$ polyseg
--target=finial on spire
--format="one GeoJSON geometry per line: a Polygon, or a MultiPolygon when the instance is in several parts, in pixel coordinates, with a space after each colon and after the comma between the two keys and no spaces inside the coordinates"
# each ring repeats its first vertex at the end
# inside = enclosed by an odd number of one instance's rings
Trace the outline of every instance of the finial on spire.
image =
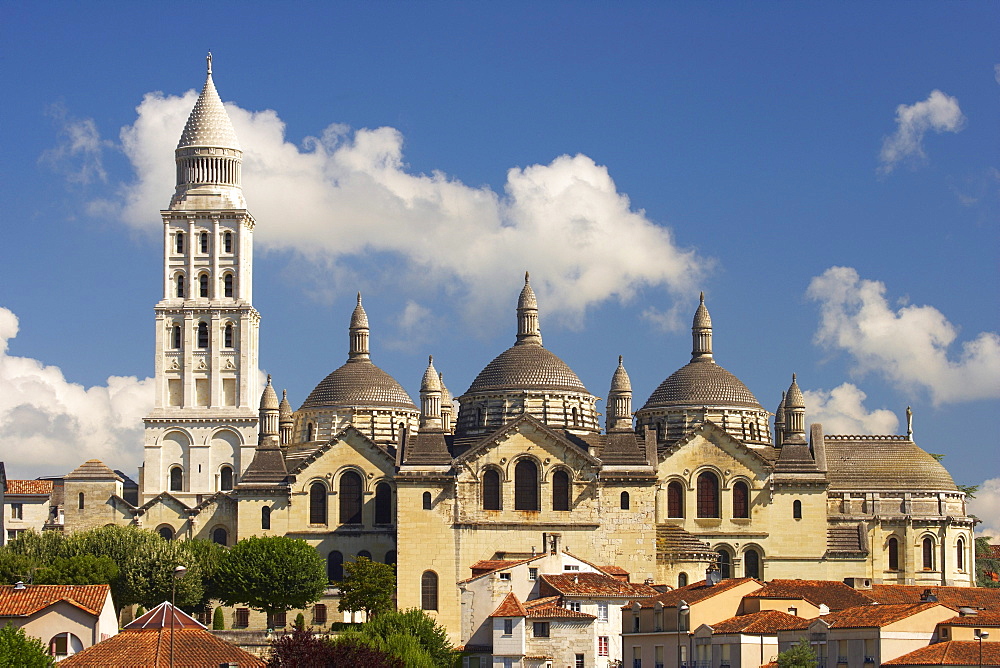
{"type": "Polygon", "coordinates": [[[360,290],[357,294],[357,305],[361,305],[362,301],[362,296],[360,290]]]}
{"type": "Polygon", "coordinates": [[[271,381],[272,379],[271,374],[268,374],[267,377],[267,385],[271,385],[271,381]]]}
{"type": "Polygon", "coordinates": [[[619,355],[619,365],[621,366],[623,363],[623,355],[619,355]]]}
{"type": "Polygon", "coordinates": [[[525,274],[525,283],[527,284],[529,281],[529,273],[526,269],[525,274]]]}
{"type": "Polygon", "coordinates": [[[912,440],[913,431],[912,426],[913,411],[909,405],[906,409],[907,431],[907,438],[912,440]]]}
{"type": "Polygon", "coordinates": [[[703,304],[704,304],[704,293],[702,290],[700,293],[700,303],[703,304]]]}
{"type": "Polygon", "coordinates": [[[287,400],[287,389],[283,389],[282,398],[283,400],[287,400]]]}
{"type": "Polygon", "coordinates": [[[212,55],[211,51],[209,51],[206,58],[207,66],[207,74],[210,75],[212,74],[212,55]]]}

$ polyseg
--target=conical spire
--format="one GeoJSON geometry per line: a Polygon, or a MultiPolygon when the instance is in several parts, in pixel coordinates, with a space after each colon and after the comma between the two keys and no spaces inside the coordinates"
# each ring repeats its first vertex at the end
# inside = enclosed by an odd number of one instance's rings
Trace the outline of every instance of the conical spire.
{"type": "Polygon", "coordinates": [[[448,432],[452,432],[452,424],[453,406],[452,404],[453,398],[450,392],[443,382],[443,374],[439,372],[439,380],[441,391],[441,410],[442,428],[448,432]]]}
{"type": "Polygon", "coordinates": [[[270,410],[279,411],[279,402],[275,391],[271,383],[271,376],[270,373],[267,377],[266,385],[262,393],[259,409],[262,410],[270,410]]]}
{"type": "Polygon", "coordinates": [[[349,360],[366,360],[370,359],[369,352],[369,328],[367,315],[363,307],[361,293],[357,293],[357,303],[352,315],[350,323],[350,345],[349,360]]]}
{"type": "Polygon", "coordinates": [[[210,51],[207,57],[207,71],[206,80],[200,95],[189,117],[177,146],[178,149],[195,146],[241,149],[233,126],[214,84],[212,73],[212,56],[210,51]]]}
{"type": "Polygon", "coordinates": [[[287,398],[287,390],[283,390],[282,397],[279,407],[279,427],[280,441],[282,445],[286,445],[291,441],[294,425],[294,418],[292,408],[287,398]]]}
{"type": "Polygon", "coordinates": [[[436,430],[441,428],[441,401],[442,395],[439,375],[433,365],[433,357],[430,355],[427,368],[423,377],[420,390],[421,406],[420,424],[422,429],[436,430]]]}
{"type": "Polygon", "coordinates": [[[782,394],[781,400],[775,412],[775,445],[781,447],[784,438],[785,420],[786,392],[782,391],[781,396],[782,394]]]}
{"type": "Polygon", "coordinates": [[[542,340],[539,326],[537,301],[533,290],[530,284],[529,273],[525,271],[525,284],[519,296],[517,311],[518,321],[518,331],[516,345],[542,345],[542,340]]]}
{"type": "Polygon", "coordinates": [[[268,375],[266,385],[262,393],[259,411],[259,428],[258,447],[264,447],[277,445],[279,440],[279,402],[271,381],[272,376],[268,375]]]}
{"type": "Polygon", "coordinates": [[[692,361],[699,360],[705,360],[710,361],[713,359],[712,342],[712,325],[711,318],[705,304],[704,293],[700,292],[700,302],[695,314],[693,321],[692,330],[693,348],[692,353],[692,361]]]}
{"type": "Polygon", "coordinates": [[[610,432],[614,430],[632,430],[632,411],[631,407],[632,393],[630,379],[623,365],[623,358],[620,354],[617,368],[613,375],[607,402],[606,431],[610,432]]]}
{"type": "Polygon", "coordinates": [[[806,443],[805,432],[805,402],[804,397],[797,383],[796,374],[792,373],[792,382],[785,396],[785,433],[784,444],[799,444],[806,443]]]}

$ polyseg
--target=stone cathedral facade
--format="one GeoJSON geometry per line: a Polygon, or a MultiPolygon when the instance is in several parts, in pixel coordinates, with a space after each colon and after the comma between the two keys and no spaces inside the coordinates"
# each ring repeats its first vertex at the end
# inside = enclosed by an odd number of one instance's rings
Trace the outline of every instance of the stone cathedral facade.
{"type": "Polygon", "coordinates": [[[475,563],[525,559],[545,553],[562,553],[631,578],[676,586],[699,581],[710,567],[725,577],[855,579],[886,583],[970,585],[974,582],[973,525],[962,494],[946,470],[907,435],[833,435],[808,422],[803,397],[794,376],[772,415],[739,379],[716,362],[711,317],[702,297],[692,323],[692,355],[635,410],[629,376],[621,359],[609,369],[610,383],[603,426],[592,394],[567,364],[542,344],[540,309],[527,275],[511,323],[514,344],[491,361],[460,396],[453,397],[430,360],[417,404],[394,378],[374,363],[369,348],[369,321],[360,296],[348,320],[345,363],[322,380],[295,411],[268,379],[262,391],[258,387],[258,313],[252,305],[253,218],[246,208],[240,178],[241,148],[212,80],[210,59],[207,80],[176,148],[177,186],[164,218],[163,296],[156,306],[156,406],[145,420],[145,453],[137,505],[124,500],[121,477],[99,462],[89,462],[64,478],[67,531],[115,522],[138,524],[172,538],[209,538],[228,545],[250,535],[285,535],[306,540],[327,560],[331,582],[343,576],[343,562],[362,556],[397,565],[399,608],[422,607],[441,621],[460,645],[475,631],[461,626],[476,602],[463,585],[475,563]]]}

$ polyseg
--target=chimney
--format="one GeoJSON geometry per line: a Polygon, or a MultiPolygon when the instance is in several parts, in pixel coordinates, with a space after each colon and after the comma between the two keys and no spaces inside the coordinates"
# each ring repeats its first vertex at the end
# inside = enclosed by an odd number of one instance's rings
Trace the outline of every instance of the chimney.
{"type": "Polygon", "coordinates": [[[13,590],[22,590],[26,589],[25,583],[23,581],[19,581],[14,584],[13,590]]]}
{"type": "Polygon", "coordinates": [[[937,602],[938,598],[931,589],[926,589],[921,593],[920,600],[923,602],[937,602]]]}
{"type": "Polygon", "coordinates": [[[706,586],[713,586],[718,584],[721,579],[721,573],[719,569],[715,564],[711,564],[706,571],[706,586]]]}

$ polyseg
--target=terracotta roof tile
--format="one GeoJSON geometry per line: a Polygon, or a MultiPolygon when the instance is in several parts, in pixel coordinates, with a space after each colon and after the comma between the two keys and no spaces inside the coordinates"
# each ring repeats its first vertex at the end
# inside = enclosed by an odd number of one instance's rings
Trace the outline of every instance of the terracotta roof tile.
{"type": "Polygon", "coordinates": [[[526,617],[540,619],[570,619],[593,620],[597,618],[593,615],[586,613],[573,611],[565,608],[558,605],[560,596],[551,596],[543,598],[525,602],[526,617]]]}
{"type": "Polygon", "coordinates": [[[0,617],[18,617],[29,616],[60,601],[64,601],[94,615],[99,615],[110,595],[110,585],[28,585],[19,590],[10,585],[0,586],[0,617]]]}
{"type": "MultiPolygon", "coordinates": [[[[947,641],[926,646],[904,655],[885,662],[881,665],[902,666],[926,666],[941,665],[974,666],[979,665],[980,651],[980,641],[947,641]]],[[[984,642],[981,647],[982,655],[982,666],[1000,666],[1000,642],[984,642]]]]}
{"type": "Polygon", "coordinates": [[[513,592],[509,592],[498,608],[489,616],[493,617],[526,617],[527,613],[524,607],[513,592]]]}
{"type": "Polygon", "coordinates": [[[167,628],[171,626],[170,617],[173,612],[173,629],[190,628],[196,628],[207,629],[205,626],[179,609],[175,608],[168,602],[163,602],[122,628],[130,630],[141,630],[167,628]]]}
{"type": "MultiPolygon", "coordinates": [[[[170,629],[125,630],[60,662],[59,666],[105,668],[112,665],[118,668],[167,668],[170,664],[170,629]]],[[[174,629],[173,668],[201,668],[234,662],[241,668],[262,668],[266,665],[264,661],[216,637],[203,628],[174,629]]]]}
{"type": "Polygon", "coordinates": [[[916,603],[921,602],[921,596],[927,591],[937,597],[939,603],[956,610],[961,607],[970,607],[975,609],[984,610],[1000,611],[1000,589],[992,588],[970,587],[923,586],[919,585],[883,585],[873,584],[871,590],[864,593],[875,601],[885,604],[894,603],[916,603]]]}
{"type": "Polygon", "coordinates": [[[658,601],[665,607],[672,607],[682,600],[690,604],[713,596],[748,582],[757,582],[752,578],[733,578],[722,580],[714,586],[707,585],[705,580],[665,592],[656,596],[636,601],[643,608],[653,608],[658,601]]]}
{"type": "Polygon", "coordinates": [[[1000,627],[1000,611],[978,611],[976,615],[957,616],[943,622],[940,624],[954,626],[983,627],[1000,627]]]}
{"type": "Polygon", "coordinates": [[[620,567],[613,565],[609,565],[605,566],[601,566],[600,569],[609,575],[617,576],[620,575],[630,575],[630,572],[620,567]]]}
{"type": "Polygon", "coordinates": [[[546,574],[541,575],[541,580],[553,589],[564,595],[603,597],[613,597],[634,599],[658,595],[658,591],[647,585],[643,584],[625,582],[617,578],[599,573],[580,572],[576,573],[552,575],[546,574]]]}
{"type": "Polygon", "coordinates": [[[715,634],[740,633],[763,634],[774,634],[778,631],[797,627],[800,622],[805,621],[801,618],[778,610],[765,610],[735,617],[710,625],[715,634]]]}
{"type": "Polygon", "coordinates": [[[53,489],[53,482],[50,480],[9,480],[7,482],[7,488],[6,493],[9,495],[50,495],[53,489]]]}
{"type": "Polygon", "coordinates": [[[800,580],[776,579],[765,583],[762,588],[749,594],[744,598],[778,599],[799,598],[816,605],[825,604],[832,611],[872,603],[872,599],[861,592],[841,582],[820,580],[800,580]]]}
{"type": "MultiPolygon", "coordinates": [[[[939,605],[939,603],[930,602],[917,604],[889,604],[885,605],[875,604],[864,606],[859,606],[829,613],[821,618],[832,628],[867,628],[882,627],[939,605]]],[[[805,629],[816,620],[804,620],[796,625],[788,628],[795,629],[805,629]]]]}

